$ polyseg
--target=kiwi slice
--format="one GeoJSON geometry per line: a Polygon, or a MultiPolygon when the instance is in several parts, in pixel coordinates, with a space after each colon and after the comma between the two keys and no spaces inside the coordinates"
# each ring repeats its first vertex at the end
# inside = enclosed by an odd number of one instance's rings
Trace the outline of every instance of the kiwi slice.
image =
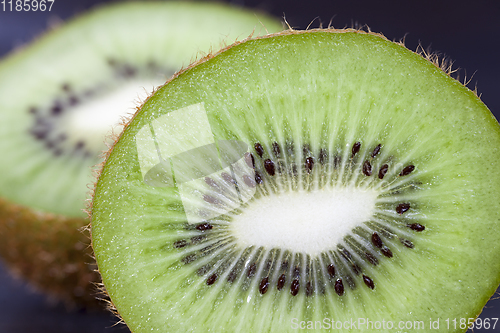
{"type": "Polygon", "coordinates": [[[465,332],[468,320],[475,319],[500,282],[500,204],[500,175],[499,171],[500,125],[476,95],[431,62],[380,35],[353,30],[288,31],[232,45],[182,71],[147,100],[110,151],[95,188],[91,216],[93,246],[105,287],[118,311],[133,332],[288,332],[300,329],[333,329],[341,331],[408,331],[465,332]]]}
{"type": "Polygon", "coordinates": [[[230,43],[239,38],[245,38],[253,32],[257,35],[281,30],[281,24],[270,17],[219,4],[209,3],[145,2],[128,2],[101,7],[83,15],[52,31],[32,44],[4,59],[0,66],[0,147],[3,155],[0,167],[0,254],[16,273],[32,281],[35,286],[57,297],[92,303],[95,297],[91,291],[95,289],[91,283],[99,280],[90,253],[90,239],[78,230],[89,224],[85,210],[89,183],[94,182],[91,167],[101,162],[102,151],[107,149],[103,139],[112,130],[119,135],[121,117],[134,113],[137,103],[174,73],[202,52],[208,52],[225,41],[230,43]]]}

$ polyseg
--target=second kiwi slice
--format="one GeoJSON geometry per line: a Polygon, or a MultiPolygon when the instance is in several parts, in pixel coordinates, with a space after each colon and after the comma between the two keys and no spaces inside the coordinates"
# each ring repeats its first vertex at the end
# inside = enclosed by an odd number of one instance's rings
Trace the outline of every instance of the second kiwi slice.
{"type": "Polygon", "coordinates": [[[281,25],[278,21],[264,15],[223,5],[203,2],[126,2],[99,7],[55,29],[33,43],[11,54],[0,63],[0,148],[2,155],[0,166],[0,254],[14,271],[57,298],[82,302],[93,302],[95,298],[91,291],[96,288],[91,283],[99,280],[90,253],[90,239],[79,231],[88,224],[84,211],[88,190],[88,184],[94,181],[90,168],[101,161],[102,151],[108,149],[104,143],[105,135],[113,129],[116,135],[120,133],[120,117],[133,114],[139,101],[183,66],[187,66],[200,53],[251,35],[280,30],[281,25]]]}
{"type": "Polygon", "coordinates": [[[349,30],[320,30],[303,32],[293,31],[237,43],[183,71],[153,95],[136,115],[110,152],[96,187],[92,210],[92,238],[99,268],[114,305],[133,332],[291,332],[300,330],[465,332],[468,323],[475,319],[500,282],[500,197],[500,126],[479,98],[433,63],[380,35],[349,30]]]}

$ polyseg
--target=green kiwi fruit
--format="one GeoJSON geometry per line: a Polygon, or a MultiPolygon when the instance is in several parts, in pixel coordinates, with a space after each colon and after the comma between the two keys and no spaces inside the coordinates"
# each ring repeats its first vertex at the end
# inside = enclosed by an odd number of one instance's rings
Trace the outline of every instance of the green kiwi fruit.
{"type": "Polygon", "coordinates": [[[89,224],[85,211],[88,185],[94,180],[91,167],[101,162],[102,151],[106,151],[105,138],[113,128],[115,136],[120,132],[121,117],[134,113],[138,102],[183,66],[187,66],[199,54],[204,55],[224,43],[233,43],[236,39],[282,29],[281,23],[270,17],[220,4],[195,2],[126,2],[100,7],[55,29],[31,44],[5,58],[0,64],[0,146],[3,156],[0,165],[0,253],[13,272],[32,282],[38,289],[46,291],[56,298],[85,304],[95,302],[94,284],[100,280],[91,253],[89,236],[79,230],[89,224]]]}
{"type": "Polygon", "coordinates": [[[109,152],[96,186],[91,206],[92,243],[103,282],[116,309],[133,332],[293,332],[298,330],[463,332],[470,321],[475,319],[500,282],[500,170],[500,125],[476,95],[433,62],[377,34],[355,30],[328,30],[288,31],[233,44],[179,72],[144,103],[109,152]]]}

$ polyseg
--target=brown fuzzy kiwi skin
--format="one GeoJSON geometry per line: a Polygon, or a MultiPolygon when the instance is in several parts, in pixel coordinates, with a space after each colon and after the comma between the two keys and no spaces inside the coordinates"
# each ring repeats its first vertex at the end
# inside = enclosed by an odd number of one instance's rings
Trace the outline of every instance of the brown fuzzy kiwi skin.
{"type": "Polygon", "coordinates": [[[96,270],[96,265],[92,255],[89,236],[81,228],[89,222],[84,218],[70,218],[58,215],[36,211],[30,208],[14,204],[4,199],[0,199],[0,255],[13,274],[30,282],[35,289],[48,294],[51,301],[57,302],[62,301],[69,308],[84,306],[89,309],[94,308],[103,308],[103,302],[98,300],[96,284],[100,282],[100,276],[96,270]]]}
{"type": "MultiPolygon", "coordinates": [[[[166,81],[165,85],[184,73],[197,66],[240,44],[244,43],[250,40],[269,38],[280,36],[296,34],[303,34],[313,32],[350,33],[368,34],[390,41],[383,34],[372,32],[368,26],[358,29],[350,28],[336,29],[332,27],[302,30],[295,30],[285,21],[289,29],[279,32],[256,37],[251,36],[223,47],[219,50],[210,52],[203,57],[194,60],[187,66],[181,69],[166,81]]],[[[100,175],[114,147],[125,130],[133,120],[141,111],[143,106],[155,92],[163,86],[159,86],[148,96],[142,102],[141,100],[136,108],[136,112],[126,119],[122,119],[123,131],[109,138],[111,143],[108,150],[104,152],[102,162],[95,166],[94,170],[95,181],[90,186],[90,198],[87,202],[86,212],[90,221],[90,223],[86,229],[89,232],[92,243],[92,204],[94,197],[97,183],[100,175]]],[[[433,53],[429,53],[420,46],[414,51],[408,49],[405,45],[404,40],[392,42],[420,56],[428,61],[444,72],[445,74],[459,82],[465,87],[471,82],[464,79],[464,83],[451,76],[457,71],[453,67],[453,62],[443,56],[433,53]]],[[[111,312],[117,317],[118,323],[126,324],[120,315],[110,296],[107,292],[104,284],[100,281],[99,286],[100,295],[101,299],[106,301],[108,309],[111,312]]],[[[481,99],[477,91],[477,87],[471,90],[478,99],[481,99]]],[[[475,316],[474,320],[479,317],[483,309],[481,309],[475,316]]],[[[489,298],[490,299],[495,295],[495,291],[489,298]]]]}

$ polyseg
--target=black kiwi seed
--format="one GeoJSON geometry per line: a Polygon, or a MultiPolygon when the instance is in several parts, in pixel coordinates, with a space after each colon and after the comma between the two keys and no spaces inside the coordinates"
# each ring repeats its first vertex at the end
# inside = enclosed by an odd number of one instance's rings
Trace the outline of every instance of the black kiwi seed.
{"type": "Polygon", "coordinates": [[[335,276],[335,268],[333,264],[329,264],[331,265],[328,265],[327,269],[329,274],[332,278],[335,276]]]}
{"type": "Polygon", "coordinates": [[[380,169],[378,175],[379,179],[383,179],[388,170],[389,166],[386,164],[384,164],[380,169]]]}
{"type": "Polygon", "coordinates": [[[284,287],[286,279],[285,274],[282,274],[279,278],[277,282],[277,290],[281,290],[284,287]]]}
{"type": "Polygon", "coordinates": [[[225,172],[223,172],[222,171],[221,176],[228,184],[235,184],[235,181],[232,177],[232,176],[225,172]]]}
{"type": "Polygon", "coordinates": [[[83,149],[83,148],[85,145],[86,144],[82,141],[78,141],[75,146],[75,149],[79,150],[83,149]]]}
{"type": "Polygon", "coordinates": [[[372,279],[365,275],[363,275],[363,280],[364,282],[370,289],[374,289],[374,283],[372,279]]]}
{"type": "Polygon", "coordinates": [[[359,151],[361,147],[361,143],[360,142],[356,142],[353,146],[352,149],[352,153],[351,158],[355,158],[354,157],[359,151]]]}
{"type": "Polygon", "coordinates": [[[213,226],[211,224],[207,223],[202,223],[198,225],[197,224],[196,229],[197,229],[201,231],[209,230],[213,228],[213,226]]]}
{"type": "Polygon", "coordinates": [[[408,203],[400,203],[396,208],[396,212],[401,215],[402,214],[406,212],[410,209],[410,204],[408,203]]]}
{"type": "Polygon", "coordinates": [[[300,288],[300,284],[298,279],[294,279],[291,284],[290,291],[292,296],[296,296],[298,293],[300,288]]]}
{"type": "Polygon", "coordinates": [[[389,258],[392,258],[393,256],[393,254],[391,250],[386,246],[385,246],[381,248],[381,253],[382,251],[383,255],[389,258]]]}
{"type": "Polygon", "coordinates": [[[418,231],[416,232],[421,232],[421,231],[425,230],[425,226],[422,225],[418,223],[414,223],[412,224],[406,225],[413,230],[418,231]]]}
{"type": "MultiPolygon", "coordinates": [[[[273,161],[269,159],[266,159],[264,162],[264,167],[266,171],[270,176],[274,176],[275,174],[275,165],[273,161]]],[[[256,173],[257,175],[257,172],[256,173]]]]}
{"type": "Polygon", "coordinates": [[[249,167],[254,168],[255,166],[255,162],[254,158],[252,154],[248,152],[247,151],[244,155],[245,161],[249,167]]]}
{"type": "Polygon", "coordinates": [[[205,194],[203,196],[204,201],[208,202],[206,203],[215,204],[220,204],[220,201],[217,199],[209,195],[205,194]]]}
{"type": "Polygon", "coordinates": [[[263,179],[261,175],[256,170],[255,172],[255,181],[257,184],[261,184],[263,183],[263,179]]]}
{"type": "Polygon", "coordinates": [[[371,239],[374,246],[378,247],[376,248],[381,248],[383,244],[381,239],[379,235],[375,232],[372,235],[371,239]]]}
{"type": "Polygon", "coordinates": [[[247,272],[247,276],[249,277],[253,277],[255,275],[257,266],[256,265],[254,262],[253,264],[251,264],[247,272]]]}
{"type": "Polygon", "coordinates": [[[256,151],[259,156],[260,157],[262,158],[264,151],[264,150],[261,144],[259,143],[255,143],[254,146],[255,151],[256,151]]]}
{"type": "Polygon", "coordinates": [[[211,178],[209,177],[205,177],[205,181],[207,185],[214,187],[218,187],[217,183],[211,178]]]}
{"type": "Polygon", "coordinates": [[[311,157],[307,157],[305,161],[305,168],[307,173],[310,174],[312,171],[314,164],[314,159],[311,157]]]}
{"type": "Polygon", "coordinates": [[[59,101],[55,101],[54,105],[51,108],[51,114],[55,116],[56,116],[62,113],[63,109],[63,108],[60,102],[59,101]]]}
{"type": "Polygon", "coordinates": [[[344,293],[344,288],[343,283],[341,278],[340,278],[336,280],[334,288],[335,288],[336,293],[340,296],[342,296],[344,293]]]}
{"type": "Polygon", "coordinates": [[[415,168],[415,166],[413,165],[409,165],[407,166],[401,171],[399,175],[401,176],[405,176],[411,173],[415,168]]]}
{"type": "Polygon", "coordinates": [[[259,286],[259,291],[261,294],[265,294],[267,291],[269,286],[269,282],[268,277],[264,277],[261,281],[261,282],[259,286]]]}
{"type": "Polygon", "coordinates": [[[281,150],[279,144],[277,142],[273,142],[272,146],[273,148],[273,152],[275,156],[275,157],[279,158],[281,154],[281,150]]]}
{"type": "Polygon", "coordinates": [[[381,144],[378,144],[375,148],[371,154],[372,159],[373,158],[379,154],[381,148],[381,144]]]}
{"type": "Polygon", "coordinates": [[[253,179],[249,176],[245,174],[244,176],[243,174],[243,180],[244,182],[247,186],[252,188],[256,186],[256,183],[254,179],[253,179]]]}
{"type": "Polygon", "coordinates": [[[367,160],[366,160],[363,165],[363,174],[367,176],[371,176],[372,172],[372,167],[369,161],[367,160]]]}
{"type": "Polygon", "coordinates": [[[372,254],[368,252],[366,252],[365,255],[368,261],[373,265],[377,265],[378,263],[378,259],[372,254]]]}
{"type": "Polygon", "coordinates": [[[176,248],[181,248],[186,246],[187,245],[187,241],[183,239],[184,240],[179,240],[173,243],[173,246],[176,248]]]}
{"type": "Polygon", "coordinates": [[[216,281],[218,277],[216,273],[213,274],[208,278],[206,282],[208,284],[206,285],[211,285],[216,281]]]}

